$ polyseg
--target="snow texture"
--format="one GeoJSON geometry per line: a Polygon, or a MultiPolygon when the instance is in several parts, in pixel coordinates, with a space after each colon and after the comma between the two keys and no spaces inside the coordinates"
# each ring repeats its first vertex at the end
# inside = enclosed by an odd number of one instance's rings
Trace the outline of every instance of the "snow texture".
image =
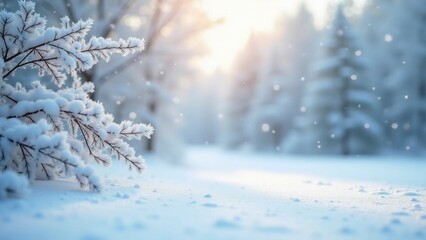
{"type": "Polygon", "coordinates": [[[7,199],[0,202],[0,239],[55,239],[60,235],[62,239],[201,239],[205,240],[222,239],[300,239],[354,239],[395,240],[399,239],[422,240],[426,235],[426,214],[425,210],[426,192],[425,162],[414,159],[397,157],[382,159],[366,157],[303,157],[248,154],[201,148],[188,150],[187,168],[173,167],[149,158],[150,168],[143,176],[117,168],[110,168],[100,171],[105,175],[108,188],[98,194],[81,191],[75,183],[67,181],[47,182],[38,181],[25,199],[7,199]]]}

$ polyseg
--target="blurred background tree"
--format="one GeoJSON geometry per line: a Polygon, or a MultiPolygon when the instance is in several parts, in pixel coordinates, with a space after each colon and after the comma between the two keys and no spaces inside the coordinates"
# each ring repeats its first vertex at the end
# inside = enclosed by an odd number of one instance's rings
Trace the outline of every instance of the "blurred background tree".
{"type": "MultiPolygon", "coordinates": [[[[350,0],[318,2],[314,1],[255,1],[195,0],[90,0],[61,0],[55,1],[37,0],[37,9],[52,20],[66,14],[73,20],[91,18],[95,19],[94,34],[105,37],[121,37],[136,36],[145,38],[146,50],[136,56],[130,56],[124,59],[113,58],[110,65],[100,64],[82,76],[83,80],[95,83],[97,89],[92,98],[103,101],[106,108],[120,120],[128,118],[138,122],[152,122],[157,131],[153,139],[135,147],[178,162],[186,145],[201,144],[217,145],[233,150],[243,149],[257,151],[282,153],[367,154],[423,154],[426,144],[426,6],[422,0],[350,0]],[[206,67],[206,59],[214,62],[213,67],[206,67]],[[337,4],[342,6],[340,13],[336,15],[337,4]],[[216,20],[223,17],[222,25],[216,20]],[[342,36],[335,35],[341,30],[342,36]]],[[[0,3],[4,7],[13,8],[17,1],[9,0],[0,3]]]]}
{"type": "Polygon", "coordinates": [[[298,153],[337,154],[347,155],[354,154],[370,154],[380,151],[380,143],[381,125],[377,123],[376,113],[379,105],[372,93],[369,79],[365,77],[365,71],[367,67],[360,54],[362,48],[358,47],[356,37],[343,12],[342,7],[338,7],[327,37],[323,43],[324,47],[318,62],[313,65],[311,76],[307,82],[302,102],[304,110],[297,120],[297,133],[287,140],[285,150],[298,153]]]}
{"type": "MultiPolygon", "coordinates": [[[[193,63],[195,56],[205,53],[200,33],[217,24],[218,20],[210,20],[195,0],[96,0],[92,1],[78,0],[61,0],[57,1],[39,0],[37,4],[37,9],[50,20],[59,21],[59,16],[68,15],[71,21],[90,18],[94,19],[93,34],[107,38],[123,38],[134,35],[145,39],[145,50],[137,55],[124,58],[113,58],[106,68],[106,64],[100,64],[82,74],[82,81],[93,82],[97,88],[91,97],[96,100],[102,100],[108,110],[119,120],[130,118],[134,121],[147,121],[153,124],[157,133],[150,139],[145,141],[142,146],[134,146],[139,150],[157,153],[170,160],[179,160],[182,154],[182,136],[179,123],[180,111],[178,105],[183,91],[199,74],[193,63]]],[[[16,5],[16,1],[9,0],[4,4],[12,6],[16,5]]]]}

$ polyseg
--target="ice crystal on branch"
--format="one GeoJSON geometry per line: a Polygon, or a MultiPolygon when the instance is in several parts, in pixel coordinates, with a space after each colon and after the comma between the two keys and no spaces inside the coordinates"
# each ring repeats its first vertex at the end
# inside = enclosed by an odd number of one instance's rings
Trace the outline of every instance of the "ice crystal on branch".
{"type": "MultiPolygon", "coordinates": [[[[19,1],[19,11],[12,13],[5,10],[0,12],[0,161],[0,169],[3,171],[8,169],[25,175],[30,179],[53,179],[57,177],[74,176],[82,186],[98,190],[100,186],[99,180],[87,163],[93,161],[107,166],[113,158],[124,161],[130,168],[142,172],[144,165],[142,156],[138,156],[124,139],[128,140],[151,136],[153,129],[150,125],[133,123],[126,120],[119,124],[114,123],[112,115],[106,114],[102,104],[91,100],[89,96],[95,89],[92,83],[80,83],[78,73],[89,69],[101,59],[108,61],[113,53],[125,55],[143,50],[143,41],[135,38],[116,41],[93,36],[87,43],[84,39],[94,22],[90,19],[85,21],[81,20],[72,24],[67,17],[63,18],[61,27],[46,27],[46,21],[35,12],[35,3],[28,1],[19,1]],[[49,89],[37,80],[30,89],[25,89],[19,82],[15,87],[6,82],[16,71],[29,66],[38,70],[40,76],[47,74],[60,89],[56,91],[49,89]],[[71,87],[63,87],[68,75],[74,79],[71,87]]],[[[20,78],[18,82],[28,81],[20,78]]]]}

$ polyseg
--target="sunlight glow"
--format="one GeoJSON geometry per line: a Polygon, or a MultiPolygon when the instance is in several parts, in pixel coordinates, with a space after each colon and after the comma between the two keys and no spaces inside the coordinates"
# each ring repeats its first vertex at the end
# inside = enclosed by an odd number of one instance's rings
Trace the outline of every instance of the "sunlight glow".
{"type": "MultiPolygon", "coordinates": [[[[293,16],[297,11],[301,4],[305,3],[307,7],[313,14],[315,21],[315,25],[319,28],[325,25],[328,15],[329,6],[335,5],[340,0],[288,0],[284,1],[280,0],[202,0],[203,7],[209,15],[211,19],[222,19],[223,23],[220,26],[213,28],[205,33],[204,38],[209,48],[209,53],[200,62],[202,68],[207,72],[211,72],[218,68],[222,70],[229,70],[230,66],[239,50],[243,47],[252,32],[256,32],[265,33],[273,31],[278,21],[285,15],[293,16]]],[[[356,6],[362,6],[365,0],[354,0],[356,6]]]]}
{"type": "Polygon", "coordinates": [[[275,9],[269,4],[264,1],[258,0],[247,1],[245,0],[204,0],[203,5],[206,10],[212,19],[220,19],[224,22],[219,26],[209,31],[205,35],[205,39],[210,49],[211,53],[205,61],[204,66],[205,70],[210,70],[215,67],[226,69],[231,63],[236,53],[245,43],[251,32],[267,32],[272,30],[277,17],[282,14],[282,9],[275,9]]]}

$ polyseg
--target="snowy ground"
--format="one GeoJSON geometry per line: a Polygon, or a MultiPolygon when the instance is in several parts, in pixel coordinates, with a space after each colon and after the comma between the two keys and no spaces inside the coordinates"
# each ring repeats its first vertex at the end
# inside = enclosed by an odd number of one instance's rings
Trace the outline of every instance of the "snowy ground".
{"type": "Polygon", "coordinates": [[[101,193],[83,192],[72,182],[38,182],[33,185],[31,193],[22,199],[8,199],[0,202],[0,239],[198,239],[328,239],[426,239],[426,161],[394,157],[390,159],[338,158],[313,157],[309,158],[256,155],[245,153],[227,153],[219,150],[197,148],[189,151],[186,166],[174,167],[156,162],[148,162],[149,168],[142,176],[128,172],[124,164],[115,163],[114,168],[103,169],[105,191],[101,193]]]}

